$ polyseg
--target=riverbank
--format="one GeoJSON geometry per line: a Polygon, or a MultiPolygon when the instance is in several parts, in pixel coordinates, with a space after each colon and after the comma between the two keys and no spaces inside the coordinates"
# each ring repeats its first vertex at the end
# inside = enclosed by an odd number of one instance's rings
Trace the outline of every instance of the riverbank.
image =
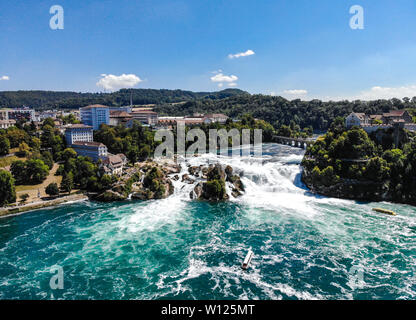
{"type": "Polygon", "coordinates": [[[1,208],[0,209],[0,217],[4,217],[8,216],[22,213],[46,208],[51,207],[70,202],[88,200],[87,196],[83,194],[74,194],[72,195],[66,196],[50,200],[41,201],[35,202],[30,203],[25,205],[1,208]]]}

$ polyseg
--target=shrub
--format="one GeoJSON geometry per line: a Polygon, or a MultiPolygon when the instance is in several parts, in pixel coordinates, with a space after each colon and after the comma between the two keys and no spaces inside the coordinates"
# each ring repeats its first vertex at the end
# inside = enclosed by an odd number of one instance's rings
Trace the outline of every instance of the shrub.
{"type": "Polygon", "coordinates": [[[50,196],[55,196],[59,195],[59,188],[57,184],[56,183],[52,183],[50,184],[45,188],[45,192],[50,196]]]}

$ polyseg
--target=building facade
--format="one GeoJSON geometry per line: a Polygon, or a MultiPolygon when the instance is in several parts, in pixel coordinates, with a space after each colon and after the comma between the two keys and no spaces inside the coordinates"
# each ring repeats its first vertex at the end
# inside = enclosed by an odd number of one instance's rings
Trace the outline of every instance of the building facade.
{"type": "Polygon", "coordinates": [[[106,174],[115,175],[122,175],[124,166],[125,164],[125,157],[122,153],[117,155],[110,155],[104,160],[103,160],[102,164],[104,171],[106,174]]]}
{"type": "Polygon", "coordinates": [[[69,146],[75,143],[76,142],[92,142],[93,140],[93,129],[91,126],[87,126],[82,124],[76,124],[70,126],[66,128],[65,133],[65,137],[67,145],[69,146]]]}
{"type": "Polygon", "coordinates": [[[143,110],[141,111],[135,111],[131,113],[131,117],[132,116],[134,120],[140,121],[141,123],[150,125],[154,125],[158,123],[158,115],[157,113],[152,111],[143,110]]]}
{"type": "Polygon", "coordinates": [[[346,118],[345,123],[346,128],[349,129],[354,126],[358,126],[364,129],[368,133],[374,132],[380,129],[387,129],[392,128],[397,125],[399,125],[407,130],[414,131],[416,123],[413,123],[413,119],[409,112],[405,110],[394,110],[387,113],[380,115],[368,115],[364,113],[352,113],[346,118]]]}
{"type": "Polygon", "coordinates": [[[203,119],[204,119],[204,123],[208,124],[213,123],[219,123],[223,124],[224,123],[228,120],[228,116],[227,116],[223,114],[209,114],[205,115],[203,119]]]}
{"type": "Polygon", "coordinates": [[[77,152],[77,154],[80,156],[90,157],[93,161],[104,160],[108,157],[108,152],[107,147],[103,144],[99,142],[75,142],[75,143],[70,146],[77,152]]]}
{"type": "Polygon", "coordinates": [[[369,117],[364,113],[352,113],[346,118],[345,123],[346,128],[350,129],[351,128],[354,126],[362,126],[369,125],[369,117]]]}
{"type": "Polygon", "coordinates": [[[125,125],[133,118],[132,115],[124,111],[118,111],[110,110],[110,118],[109,125],[112,126],[125,125]]]}
{"type": "Polygon", "coordinates": [[[23,107],[21,108],[17,108],[11,109],[9,108],[0,110],[0,120],[6,120],[25,121],[36,121],[35,110],[27,107],[23,107]]]}
{"type": "Polygon", "coordinates": [[[0,129],[7,129],[11,127],[16,125],[16,121],[14,120],[0,120],[0,129]]]}
{"type": "Polygon", "coordinates": [[[109,125],[110,121],[110,112],[109,107],[101,105],[92,105],[82,108],[80,108],[80,115],[82,123],[85,125],[91,126],[94,130],[99,130],[100,126],[103,124],[109,125]]]}

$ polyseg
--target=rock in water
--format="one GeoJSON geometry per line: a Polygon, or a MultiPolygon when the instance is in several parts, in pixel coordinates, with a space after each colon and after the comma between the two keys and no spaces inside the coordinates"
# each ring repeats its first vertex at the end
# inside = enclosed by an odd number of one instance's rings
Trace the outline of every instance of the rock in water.
{"type": "Polygon", "coordinates": [[[191,167],[189,171],[195,172],[197,169],[202,172],[202,178],[206,177],[207,182],[200,182],[194,189],[190,194],[191,199],[195,199],[211,201],[217,202],[222,201],[228,200],[229,197],[226,191],[226,180],[233,184],[233,190],[232,195],[235,197],[242,195],[242,191],[244,191],[244,187],[239,177],[232,175],[234,169],[230,166],[226,166],[225,171],[219,163],[215,165],[211,165],[207,168],[208,167],[191,167]]]}

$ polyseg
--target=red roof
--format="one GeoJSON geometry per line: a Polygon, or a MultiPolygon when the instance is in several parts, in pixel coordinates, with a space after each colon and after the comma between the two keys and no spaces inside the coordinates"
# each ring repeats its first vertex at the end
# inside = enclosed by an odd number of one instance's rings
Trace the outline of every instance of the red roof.
{"type": "Polygon", "coordinates": [[[395,116],[403,116],[403,114],[407,111],[405,110],[391,110],[388,114],[388,115],[395,116]]]}
{"type": "Polygon", "coordinates": [[[132,115],[124,111],[110,111],[110,117],[113,118],[131,118],[132,116],[132,115]]]}

